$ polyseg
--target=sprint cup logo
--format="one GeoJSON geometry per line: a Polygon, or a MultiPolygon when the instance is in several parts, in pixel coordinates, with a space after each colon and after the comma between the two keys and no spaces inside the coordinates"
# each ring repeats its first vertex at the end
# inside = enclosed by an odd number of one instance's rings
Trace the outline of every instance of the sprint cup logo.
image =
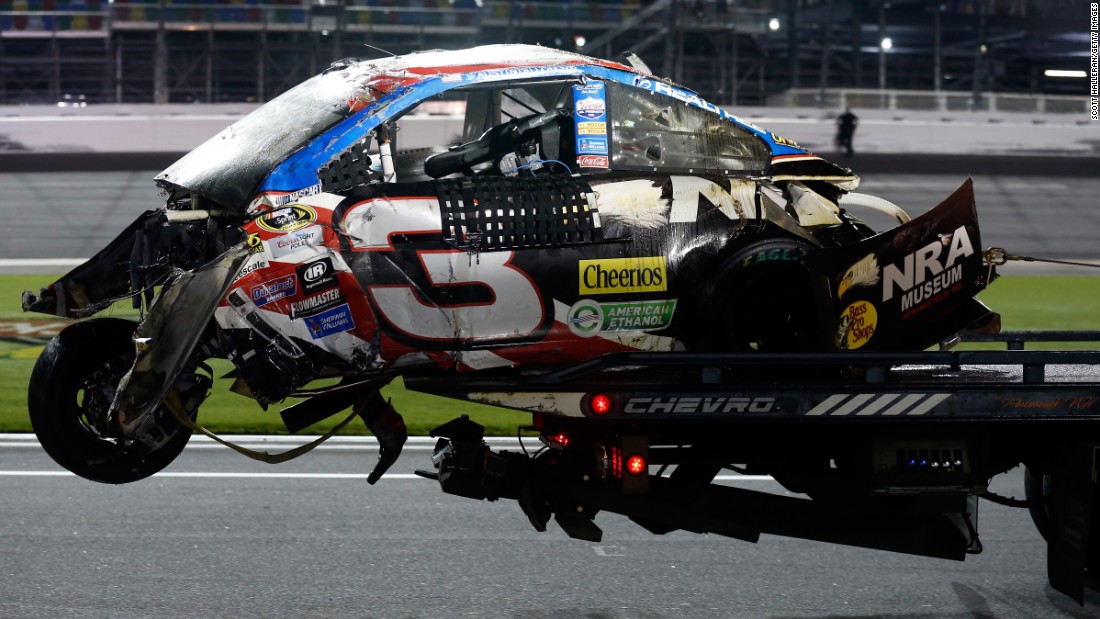
{"type": "Polygon", "coordinates": [[[266,213],[256,220],[259,227],[270,232],[289,232],[303,228],[317,221],[318,216],[315,210],[308,206],[294,204],[266,213]]]}
{"type": "Polygon", "coordinates": [[[657,292],[667,290],[667,276],[664,257],[639,257],[596,260],[579,260],[579,293],[592,295],[620,293],[657,292]]]}

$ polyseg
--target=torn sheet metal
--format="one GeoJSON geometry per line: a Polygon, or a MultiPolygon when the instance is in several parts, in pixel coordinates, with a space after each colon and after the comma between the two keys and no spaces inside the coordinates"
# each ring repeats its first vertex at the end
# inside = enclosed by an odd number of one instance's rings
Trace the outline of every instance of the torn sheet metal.
{"type": "Polygon", "coordinates": [[[788,185],[788,191],[791,196],[791,204],[800,224],[805,227],[825,225],[841,225],[840,212],[838,205],[800,183],[791,181],[788,185]]]}
{"type": "MultiPolygon", "coordinates": [[[[573,363],[627,351],[758,350],[761,341],[736,338],[741,325],[769,317],[779,330],[794,316],[821,332],[796,340],[816,349],[879,350],[925,346],[989,313],[972,297],[987,284],[969,184],[930,214],[877,235],[836,203],[877,208],[907,222],[899,208],[850,193],[859,177],[781,137],[749,124],[692,92],[625,65],[535,46],[485,46],[456,52],[436,51],[372,60],[344,60],[258,109],[165,170],[156,180],[169,193],[164,209],[147,212],[94,258],[23,303],[27,310],[86,318],[120,298],[160,299],[138,333],[144,351],[120,389],[115,408],[127,428],[154,406],[180,370],[215,355],[233,361],[242,390],[264,405],[281,400],[312,379],[406,372],[475,372],[573,363]],[[441,135],[428,148],[403,148],[399,119],[442,97],[466,107],[460,135],[441,135]],[[178,274],[176,285],[156,290],[168,274],[178,274]]],[[[515,395],[507,401],[527,410],[578,414],[578,402],[515,395]]]]}

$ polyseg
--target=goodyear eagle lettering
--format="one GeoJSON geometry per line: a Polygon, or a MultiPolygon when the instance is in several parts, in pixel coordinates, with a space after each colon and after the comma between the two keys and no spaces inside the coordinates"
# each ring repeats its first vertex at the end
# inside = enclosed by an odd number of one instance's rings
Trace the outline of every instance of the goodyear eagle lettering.
{"type": "Polygon", "coordinates": [[[965,226],[960,226],[951,236],[949,244],[939,241],[935,241],[907,255],[900,264],[889,264],[883,270],[883,302],[889,301],[894,297],[895,289],[903,295],[903,309],[935,294],[940,290],[947,289],[952,284],[961,280],[962,274],[962,264],[956,265],[960,259],[973,255],[975,252],[965,226]],[[949,245],[946,257],[940,258],[946,245],[949,245]]]}

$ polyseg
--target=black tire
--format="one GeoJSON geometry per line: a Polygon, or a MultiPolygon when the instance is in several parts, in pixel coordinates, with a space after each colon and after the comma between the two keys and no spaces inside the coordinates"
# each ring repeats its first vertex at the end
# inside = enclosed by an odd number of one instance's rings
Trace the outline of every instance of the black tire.
{"type": "Polygon", "coordinates": [[[1038,471],[1033,471],[1031,467],[1025,466],[1024,473],[1024,490],[1026,500],[1031,503],[1028,507],[1030,515],[1040,534],[1046,541],[1050,541],[1049,532],[1050,528],[1049,515],[1045,499],[1049,495],[1052,482],[1052,476],[1038,471]]]}
{"type": "Polygon", "coordinates": [[[696,351],[737,352],[806,352],[836,350],[824,327],[825,322],[821,310],[828,305],[823,280],[809,271],[804,260],[813,247],[807,243],[792,239],[768,239],[746,245],[725,258],[717,268],[711,269],[716,275],[704,281],[694,301],[697,321],[689,327],[693,333],[689,340],[691,348],[696,351]]]}
{"type": "Polygon", "coordinates": [[[118,382],[130,367],[135,355],[132,336],[137,323],[113,318],[99,318],[75,324],[65,329],[50,341],[39,357],[31,375],[28,396],[28,405],[32,426],[43,448],[59,465],[84,478],[102,483],[119,484],[140,480],[162,470],[178,456],[190,438],[191,431],[179,425],[165,445],[150,453],[124,446],[118,424],[108,424],[105,417],[118,382]]]}

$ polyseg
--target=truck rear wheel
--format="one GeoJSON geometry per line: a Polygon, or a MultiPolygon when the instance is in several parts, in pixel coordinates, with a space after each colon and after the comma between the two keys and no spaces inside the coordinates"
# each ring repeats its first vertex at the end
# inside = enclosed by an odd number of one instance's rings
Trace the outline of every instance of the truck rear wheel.
{"type": "Polygon", "coordinates": [[[1029,503],[1028,510],[1033,521],[1042,537],[1049,542],[1049,514],[1045,500],[1050,491],[1052,480],[1051,475],[1037,471],[1033,471],[1031,467],[1025,466],[1024,475],[1024,484],[1025,498],[1029,503]]]}

